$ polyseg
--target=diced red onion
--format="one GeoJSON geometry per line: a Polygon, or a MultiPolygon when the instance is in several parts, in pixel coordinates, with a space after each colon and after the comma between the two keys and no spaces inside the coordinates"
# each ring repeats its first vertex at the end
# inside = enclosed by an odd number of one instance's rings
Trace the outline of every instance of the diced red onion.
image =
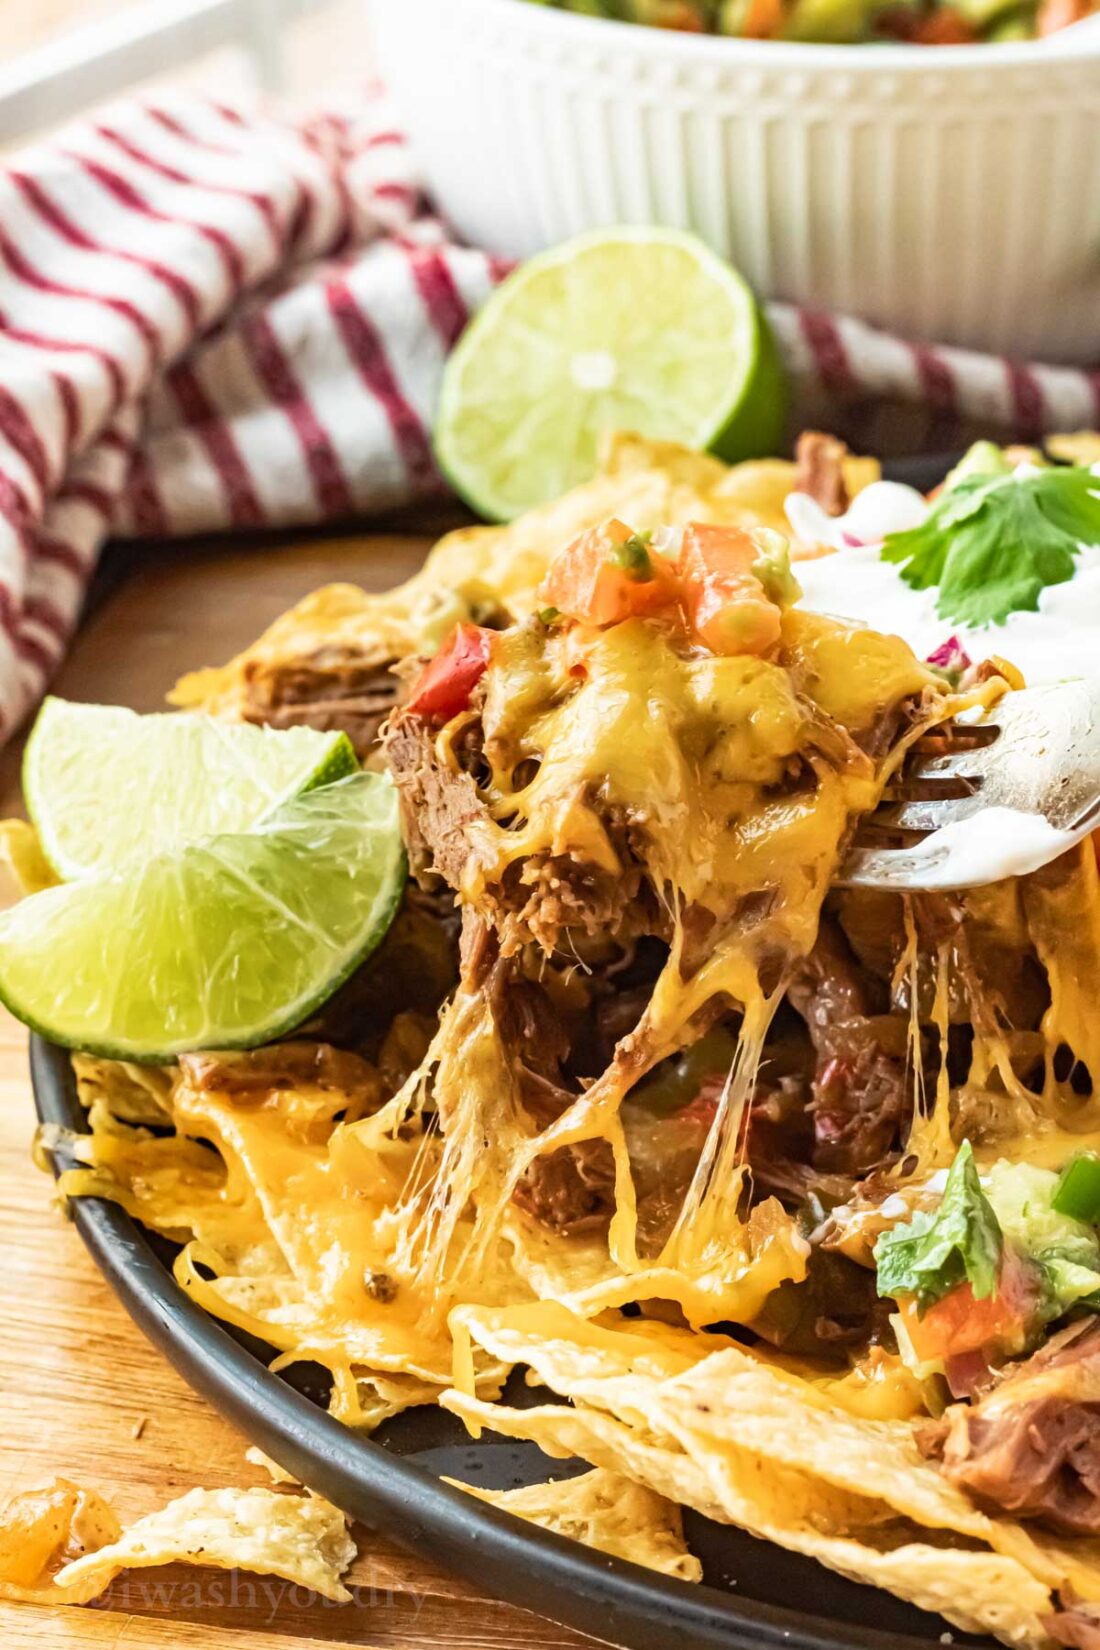
{"type": "Polygon", "coordinates": [[[926,657],[926,663],[935,668],[950,671],[963,671],[971,667],[972,662],[965,650],[958,635],[953,635],[926,657]]]}

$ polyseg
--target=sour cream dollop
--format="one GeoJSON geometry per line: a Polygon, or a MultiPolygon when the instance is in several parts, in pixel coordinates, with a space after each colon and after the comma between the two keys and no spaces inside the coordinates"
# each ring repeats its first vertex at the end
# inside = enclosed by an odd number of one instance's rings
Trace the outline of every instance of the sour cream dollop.
{"type": "MultiPolygon", "coordinates": [[[[927,660],[952,639],[972,663],[997,655],[1017,666],[1030,687],[1076,678],[1100,679],[1100,546],[1082,546],[1072,578],[1041,591],[1037,610],[1011,613],[1002,624],[973,628],[949,622],[937,614],[938,587],[918,592],[906,583],[896,565],[881,558],[884,537],[921,525],[929,507],[920,492],[886,480],[866,487],[841,517],[829,517],[809,495],[793,494],[786,501],[788,520],[802,546],[832,546],[835,551],[795,562],[795,573],[803,592],[800,605],[817,612],[854,621],[904,638],[919,658],[927,660]]],[[[1010,808],[991,808],[931,835],[917,851],[928,853],[927,887],[950,888],[978,885],[1034,871],[1066,851],[1082,834],[1057,831],[1043,817],[1010,808]]]]}
{"type": "Polygon", "coordinates": [[[793,493],[786,501],[787,516],[800,543],[834,545],[836,553],[796,562],[795,572],[803,592],[801,604],[811,610],[867,624],[874,629],[903,636],[920,659],[926,659],[954,635],[973,663],[997,654],[1017,666],[1031,687],[1075,677],[1100,678],[1100,546],[1081,548],[1073,578],[1042,590],[1037,610],[1011,613],[1003,623],[975,629],[947,621],[936,613],[938,588],[916,591],[907,584],[895,564],[882,560],[881,547],[887,534],[910,529],[924,521],[928,506],[920,493],[900,483],[875,482],[857,496],[844,516],[829,518],[809,495],[793,493]]]}

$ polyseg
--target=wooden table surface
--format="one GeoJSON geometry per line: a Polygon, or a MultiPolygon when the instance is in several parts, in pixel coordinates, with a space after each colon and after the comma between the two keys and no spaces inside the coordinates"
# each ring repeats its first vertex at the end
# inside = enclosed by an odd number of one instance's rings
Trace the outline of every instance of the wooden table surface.
{"type": "MultiPolygon", "coordinates": [[[[30,1161],[33,1117],[23,1029],[4,1016],[0,1031],[0,1497],[62,1475],[107,1494],[125,1523],[195,1486],[248,1486],[268,1479],[244,1460],[245,1439],[188,1388],[137,1330],[102,1280],[73,1229],[51,1205],[52,1184],[30,1161]]],[[[120,1578],[94,1609],[0,1605],[0,1634],[7,1649],[108,1647],[112,1650],[289,1650],[310,1646],[367,1646],[388,1650],[577,1650],[594,1642],[486,1597],[420,1558],[403,1554],[378,1534],[357,1529],[361,1554],[349,1578],[357,1604],[341,1607],[307,1599],[276,1580],[173,1566],[120,1578]]],[[[54,687],[65,696],[155,709],[182,670],[228,659],[300,595],[333,578],[383,589],[414,570],[429,539],[404,532],[250,546],[208,545],[152,550],[85,624],[54,687]]],[[[18,752],[0,757],[0,809],[9,814],[18,804],[18,752]]]]}

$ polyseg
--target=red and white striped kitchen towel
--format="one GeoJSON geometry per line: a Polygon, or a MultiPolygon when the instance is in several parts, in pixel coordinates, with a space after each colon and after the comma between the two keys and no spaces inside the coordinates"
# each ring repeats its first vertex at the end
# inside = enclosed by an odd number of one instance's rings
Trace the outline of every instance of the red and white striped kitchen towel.
{"type": "MultiPolygon", "coordinates": [[[[144,537],[318,522],[368,513],[441,489],[428,435],[442,364],[468,317],[506,270],[497,258],[454,242],[421,194],[402,135],[392,127],[383,100],[367,97],[353,117],[332,114],[295,123],[181,96],[119,106],[24,154],[0,173],[0,739],[10,734],[38,699],[65,649],[107,531],[144,537]]],[[[957,350],[913,346],[861,324],[776,304],[770,311],[802,410],[815,417],[852,404],[905,403],[924,409],[941,433],[951,419],[967,419],[1020,434],[1100,423],[1100,374],[1010,363],[957,350]]]]}

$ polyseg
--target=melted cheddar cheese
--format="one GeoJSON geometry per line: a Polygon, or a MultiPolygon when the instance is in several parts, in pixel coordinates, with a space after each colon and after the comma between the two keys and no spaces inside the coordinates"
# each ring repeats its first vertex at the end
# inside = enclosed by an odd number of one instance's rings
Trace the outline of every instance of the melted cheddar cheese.
{"type": "MultiPolygon", "coordinates": [[[[460,890],[462,901],[477,911],[513,871],[559,856],[617,877],[626,874],[625,853],[668,918],[669,955],[636,1031],[619,1045],[611,1064],[540,1134],[525,1130],[501,1075],[487,1106],[464,1050],[473,1005],[461,995],[443,1023],[433,1094],[445,1127],[438,1175],[423,1225],[424,1279],[452,1274],[448,1245],[458,1209],[474,1201],[480,1242],[486,1242],[521,1177],[544,1152],[602,1137],[611,1146],[616,1170],[616,1206],[608,1247],[618,1276],[590,1304],[657,1298],[676,1300],[692,1323],[750,1318],[778,1283],[803,1276],[807,1249],[787,1216],[765,1204],[748,1223],[740,1216],[742,1122],[787,966],[813,946],[821,907],[855,818],[874,808],[909,739],[956,708],[902,640],[788,608],[776,657],[716,656],[692,645],[674,622],[635,618],[597,631],[523,623],[496,637],[479,713],[486,817],[474,825],[460,890]],[[682,1212],[660,1255],[638,1255],[636,1193],[619,1109],[642,1074],[694,1038],[716,1002],[743,1010],[740,1050],[682,1212]],[[704,923],[706,946],[690,946],[689,929],[704,923]],[[509,1161],[502,1169],[495,1143],[504,1137],[509,1161]],[[859,738],[887,753],[873,759],[859,738]]],[[[443,760],[459,763],[471,715],[445,727],[436,745],[443,760]]]]}

